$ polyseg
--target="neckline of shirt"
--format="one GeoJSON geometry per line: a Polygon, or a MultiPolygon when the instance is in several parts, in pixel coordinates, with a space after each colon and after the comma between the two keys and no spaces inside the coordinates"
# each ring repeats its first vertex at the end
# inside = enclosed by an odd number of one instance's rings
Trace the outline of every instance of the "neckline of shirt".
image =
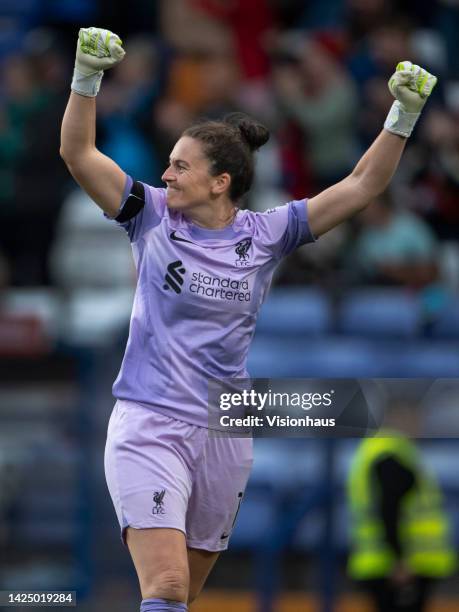
{"type": "Polygon", "coordinates": [[[238,233],[239,216],[241,211],[238,211],[233,222],[225,227],[218,229],[205,228],[197,225],[192,222],[188,221],[183,216],[183,220],[190,236],[196,239],[230,239],[236,237],[238,233]]]}

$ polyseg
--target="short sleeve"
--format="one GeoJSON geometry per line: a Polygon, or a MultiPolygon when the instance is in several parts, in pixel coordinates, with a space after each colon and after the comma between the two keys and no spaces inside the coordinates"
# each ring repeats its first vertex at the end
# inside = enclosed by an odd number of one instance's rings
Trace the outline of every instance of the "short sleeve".
{"type": "MultiPolygon", "coordinates": [[[[127,221],[118,224],[126,230],[131,242],[135,242],[141,238],[146,232],[159,224],[164,216],[166,209],[166,194],[165,189],[158,188],[142,183],[145,191],[145,204],[135,216],[127,221]]],[[[121,205],[119,210],[117,216],[121,213],[130,193],[133,183],[133,179],[128,175],[126,175],[126,181],[121,205]]],[[[106,215],[107,218],[111,218],[106,215]]]]}
{"type": "Polygon", "coordinates": [[[307,212],[307,200],[302,200],[291,201],[290,203],[271,209],[263,213],[255,213],[256,221],[256,234],[258,238],[272,253],[273,257],[279,259],[287,255],[297,248],[307,243],[313,242],[316,240],[311,231],[309,226],[307,212]]]}

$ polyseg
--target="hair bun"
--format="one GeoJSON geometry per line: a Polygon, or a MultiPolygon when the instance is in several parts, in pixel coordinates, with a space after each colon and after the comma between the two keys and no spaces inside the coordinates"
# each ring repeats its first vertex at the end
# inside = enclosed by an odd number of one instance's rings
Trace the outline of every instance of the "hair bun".
{"type": "Polygon", "coordinates": [[[231,125],[239,130],[243,139],[248,145],[251,151],[255,151],[265,144],[269,140],[270,134],[268,129],[263,125],[242,112],[234,112],[225,116],[223,120],[226,123],[231,125]]]}

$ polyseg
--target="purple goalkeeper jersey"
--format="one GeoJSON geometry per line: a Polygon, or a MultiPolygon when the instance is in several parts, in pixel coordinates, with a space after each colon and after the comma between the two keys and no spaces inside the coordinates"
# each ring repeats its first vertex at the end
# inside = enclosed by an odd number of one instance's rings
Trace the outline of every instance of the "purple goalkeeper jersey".
{"type": "MultiPolygon", "coordinates": [[[[246,361],[259,310],[266,296],[276,266],[282,258],[300,245],[314,240],[308,225],[305,200],[294,201],[262,213],[240,210],[231,226],[216,230],[199,227],[186,219],[179,211],[169,210],[166,203],[166,190],[145,185],[145,205],[135,217],[122,225],[130,237],[137,273],[137,284],[130,324],[129,336],[120,371],[112,389],[116,398],[140,403],[167,416],[203,427],[208,427],[208,378],[247,378],[246,361]]],[[[132,186],[132,178],[126,177],[125,200],[132,186]]]]}

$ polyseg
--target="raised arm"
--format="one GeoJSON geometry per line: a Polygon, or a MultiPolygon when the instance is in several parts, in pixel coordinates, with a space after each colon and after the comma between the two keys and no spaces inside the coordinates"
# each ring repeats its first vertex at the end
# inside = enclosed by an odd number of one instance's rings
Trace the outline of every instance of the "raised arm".
{"type": "Polygon", "coordinates": [[[126,179],[126,175],[116,163],[98,150],[95,143],[96,123],[96,104],[95,97],[98,93],[104,69],[110,68],[123,59],[124,55],[120,40],[114,33],[98,28],[80,29],[77,50],[74,76],[72,83],[72,90],[62,123],[60,153],[73,177],[92,199],[111,217],[115,217],[120,207],[126,179]]]}
{"type": "Polygon", "coordinates": [[[389,87],[396,100],[393,104],[386,120],[383,130],[357,164],[352,173],[344,179],[309,200],[308,205],[309,224],[313,235],[317,237],[349,218],[364,208],[378,195],[386,189],[397,167],[406,143],[426,101],[437,81],[435,77],[419,67],[408,62],[401,62],[389,82],[389,87]]]}

